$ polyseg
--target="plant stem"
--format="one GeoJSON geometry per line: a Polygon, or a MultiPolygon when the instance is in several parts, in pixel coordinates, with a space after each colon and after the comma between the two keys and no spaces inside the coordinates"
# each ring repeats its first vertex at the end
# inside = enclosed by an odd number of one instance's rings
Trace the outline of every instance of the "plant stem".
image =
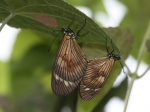
{"type": "Polygon", "coordinates": [[[148,27],[143,40],[138,54],[138,64],[134,73],[133,72],[133,76],[129,75],[131,76],[131,81],[128,88],[126,96],[125,101],[124,111],[122,112],[126,112],[126,111],[128,104],[131,92],[133,85],[135,80],[144,76],[150,68],[150,65],[141,76],[138,76],[137,72],[139,68],[140,64],[141,61],[143,56],[146,49],[145,48],[146,42],[148,39],[149,37],[150,39],[150,20],[148,26],[148,27]]]}
{"type": "Polygon", "coordinates": [[[138,79],[142,78],[150,69],[150,64],[145,71],[141,76],[138,76],[138,79]]]}
{"type": "Polygon", "coordinates": [[[132,74],[131,76],[132,73],[127,65],[124,63],[125,67],[126,67],[128,72],[128,76],[130,76],[131,78],[132,74]]]}
{"type": "Polygon", "coordinates": [[[140,64],[141,61],[144,54],[144,52],[146,49],[145,48],[146,42],[148,39],[149,37],[150,39],[150,20],[148,26],[148,27],[143,40],[139,51],[138,57],[137,61],[138,59],[138,64],[136,68],[135,73],[136,74],[139,68],[140,64]]]}
{"type": "Polygon", "coordinates": [[[130,84],[128,88],[126,96],[125,101],[124,111],[122,112],[126,112],[126,111],[128,104],[131,93],[132,88],[135,80],[136,80],[136,75],[133,77],[132,78],[130,84]]]}
{"type": "Polygon", "coordinates": [[[13,14],[12,12],[2,23],[2,25],[0,27],[0,33],[1,31],[5,25],[7,23],[8,23],[9,20],[15,16],[14,12],[13,14]]]}

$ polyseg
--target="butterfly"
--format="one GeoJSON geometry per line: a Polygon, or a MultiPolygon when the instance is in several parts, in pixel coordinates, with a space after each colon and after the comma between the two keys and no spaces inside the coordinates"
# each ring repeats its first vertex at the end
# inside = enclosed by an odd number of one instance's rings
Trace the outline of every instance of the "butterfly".
{"type": "Polygon", "coordinates": [[[116,61],[121,59],[121,56],[118,54],[114,54],[114,50],[111,50],[113,51],[109,53],[107,46],[106,48],[108,53],[107,57],[103,57],[95,58],[94,60],[90,60],[88,63],[86,71],[80,84],[79,93],[82,99],[86,101],[88,101],[94,98],[101,90],[105,84],[105,82],[106,82],[111,71],[115,62],[116,61]]]}
{"type": "Polygon", "coordinates": [[[69,27],[67,28],[63,28],[61,29],[63,33],[64,34],[63,39],[55,60],[52,73],[52,89],[55,95],[62,96],[66,95],[70,93],[74,90],[76,89],[80,82],[85,72],[87,65],[87,60],[82,50],[78,44],[77,43],[75,39],[78,35],[80,31],[85,25],[86,24],[84,24],[79,31],[75,34],[69,27]]]}

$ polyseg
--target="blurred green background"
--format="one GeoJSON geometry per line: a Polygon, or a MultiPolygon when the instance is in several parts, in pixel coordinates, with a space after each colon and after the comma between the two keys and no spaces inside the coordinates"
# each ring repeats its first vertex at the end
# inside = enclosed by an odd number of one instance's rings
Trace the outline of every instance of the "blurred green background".
{"type": "MultiPolygon", "coordinates": [[[[90,111],[95,112],[104,112],[104,108],[107,103],[112,97],[116,96],[124,99],[127,88],[127,78],[124,79],[119,86],[113,88],[109,87],[109,88],[105,94],[101,94],[100,100],[96,101],[94,100],[88,103],[81,100],[78,96],[78,92],[77,90],[72,93],[68,96],[62,97],[55,96],[51,89],[51,73],[55,57],[61,41],[61,35],[59,35],[58,39],[53,43],[49,51],[48,51],[50,43],[54,38],[53,36],[46,34],[42,32],[38,32],[31,30],[27,29],[23,29],[18,33],[16,41],[13,47],[11,58],[6,62],[0,61],[0,112],[77,112],[86,112],[90,111]]],[[[130,30],[131,34],[125,30],[122,31],[124,34],[121,33],[121,29],[118,29],[119,34],[114,33],[114,36],[111,32],[110,35],[112,38],[117,35],[123,35],[125,39],[119,39],[117,38],[113,40],[120,48],[124,59],[129,55],[132,55],[136,60],[139,50],[139,48],[143,39],[148,24],[150,19],[150,1],[146,0],[121,0],[117,2],[123,4],[127,8],[127,12],[123,19],[118,27],[121,28],[126,28],[130,30]],[[132,48],[125,49],[124,45],[131,46],[132,43],[132,48]],[[125,51],[129,49],[131,50],[130,54],[125,51]],[[134,41],[131,39],[134,35],[134,41]]],[[[103,12],[107,16],[106,8],[102,0],[67,0],[65,1],[74,6],[87,7],[92,13],[91,18],[98,24],[102,26],[102,23],[95,18],[99,12],[103,12]]],[[[92,54],[87,56],[90,59],[95,57],[100,56],[101,53],[97,44],[91,44],[92,48],[89,48],[90,44],[86,45],[88,44],[82,42],[81,45],[86,54],[92,54]],[[94,54],[91,52],[95,52],[94,54]]],[[[143,59],[143,61],[149,64],[150,61],[148,51],[147,54],[143,59]]],[[[118,75],[121,68],[119,63],[113,70],[114,74],[116,69],[118,75]],[[118,67],[120,67],[118,71],[117,70],[118,67]]],[[[105,51],[103,54],[107,54],[105,51]]],[[[3,4],[3,2],[0,3],[3,4]]]]}

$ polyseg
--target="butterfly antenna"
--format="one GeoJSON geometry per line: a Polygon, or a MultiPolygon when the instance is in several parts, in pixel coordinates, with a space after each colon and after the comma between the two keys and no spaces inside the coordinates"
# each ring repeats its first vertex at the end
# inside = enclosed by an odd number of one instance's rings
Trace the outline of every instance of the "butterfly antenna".
{"type": "Polygon", "coordinates": [[[106,49],[108,54],[109,54],[109,50],[107,44],[107,36],[106,39],[106,49]]]}
{"type": "Polygon", "coordinates": [[[53,33],[58,31],[62,31],[60,30],[53,30],[53,33]]]}
{"type": "Polygon", "coordinates": [[[56,36],[51,42],[49,46],[48,52],[50,52],[51,47],[53,43],[57,38],[60,33],[59,32],[56,36]]]}
{"type": "Polygon", "coordinates": [[[123,66],[120,60],[119,61],[121,66],[123,70],[123,73],[128,76],[128,75],[125,71],[123,66]]]}
{"type": "Polygon", "coordinates": [[[118,48],[119,54],[121,54],[119,49],[118,48]]]}
{"type": "Polygon", "coordinates": [[[74,22],[75,20],[75,13],[73,16],[73,20],[71,22],[68,26],[69,29],[70,27],[74,22]]]}
{"type": "Polygon", "coordinates": [[[110,54],[112,54],[114,52],[114,48],[113,43],[111,38],[111,44],[113,49],[110,54]]]}
{"type": "Polygon", "coordinates": [[[51,47],[56,38],[54,38],[51,42],[49,46],[48,52],[50,52],[51,47]]]}
{"type": "Polygon", "coordinates": [[[73,29],[77,29],[78,25],[75,25],[77,26],[73,29]]]}
{"type": "MultiPolygon", "coordinates": [[[[78,37],[79,35],[77,34],[79,34],[81,30],[85,27],[86,23],[86,19],[85,17],[85,21],[81,28],[80,28],[76,34],[78,37]]],[[[86,32],[86,34],[87,34],[87,33],[86,32]]],[[[84,35],[85,35],[85,34],[84,33],[84,35]]],[[[81,35],[80,34],[80,36],[81,36],[81,35]]]]}

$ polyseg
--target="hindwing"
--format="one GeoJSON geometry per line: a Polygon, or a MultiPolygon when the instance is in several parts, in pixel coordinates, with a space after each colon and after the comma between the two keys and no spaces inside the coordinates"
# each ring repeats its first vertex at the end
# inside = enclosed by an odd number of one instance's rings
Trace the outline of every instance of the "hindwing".
{"type": "Polygon", "coordinates": [[[100,91],[104,85],[108,77],[113,66],[115,60],[112,58],[103,57],[101,58],[97,58],[93,60],[91,60],[88,64],[85,74],[83,77],[83,78],[80,84],[80,92],[79,90],[81,98],[87,101],[93,99],[100,91]]]}

